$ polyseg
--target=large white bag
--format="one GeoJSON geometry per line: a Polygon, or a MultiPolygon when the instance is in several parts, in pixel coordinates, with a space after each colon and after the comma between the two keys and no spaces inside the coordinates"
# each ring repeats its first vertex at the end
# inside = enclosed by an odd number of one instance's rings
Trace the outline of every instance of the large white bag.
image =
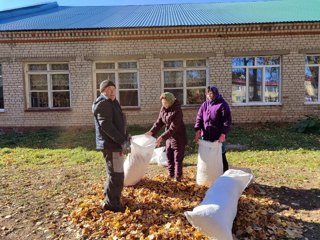
{"type": "Polygon", "coordinates": [[[158,147],[160,148],[155,148],[154,153],[153,151],[153,155],[150,161],[150,164],[157,164],[162,166],[166,166],[168,165],[167,160],[165,149],[165,147],[158,147]]]}
{"type": "Polygon", "coordinates": [[[132,136],[131,143],[131,153],[127,155],[127,159],[124,162],[124,186],[129,186],[134,185],[139,182],[144,175],[155,148],[155,143],[156,139],[154,137],[145,135],[140,135],[132,136]]]}
{"type": "Polygon", "coordinates": [[[203,140],[199,140],[198,156],[197,171],[196,182],[200,185],[204,185],[211,186],[211,185],[217,178],[223,174],[222,150],[222,144],[217,141],[213,142],[203,140]]]}
{"type": "Polygon", "coordinates": [[[200,205],[194,208],[193,211],[187,211],[184,213],[190,223],[201,232],[210,238],[221,240],[232,240],[232,228],[234,219],[237,213],[237,207],[239,198],[246,187],[253,179],[253,175],[240,170],[231,169],[227,171],[214,182],[208,190],[203,200],[200,205]]]}

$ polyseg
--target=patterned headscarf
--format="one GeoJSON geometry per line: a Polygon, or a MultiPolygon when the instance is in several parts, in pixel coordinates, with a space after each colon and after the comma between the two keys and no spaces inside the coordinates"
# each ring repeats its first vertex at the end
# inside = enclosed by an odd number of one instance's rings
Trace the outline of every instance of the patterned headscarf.
{"type": "Polygon", "coordinates": [[[168,92],[165,92],[161,94],[160,99],[160,100],[165,99],[167,100],[168,104],[168,108],[170,108],[173,104],[176,99],[174,95],[172,93],[168,92]]]}

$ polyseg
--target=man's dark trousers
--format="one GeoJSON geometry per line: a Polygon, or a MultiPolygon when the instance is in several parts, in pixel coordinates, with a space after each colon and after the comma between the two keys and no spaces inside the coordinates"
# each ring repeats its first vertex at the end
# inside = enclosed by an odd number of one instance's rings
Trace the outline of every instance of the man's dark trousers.
{"type": "Polygon", "coordinates": [[[104,189],[105,203],[111,208],[116,209],[122,206],[121,205],[120,199],[124,184],[124,175],[123,162],[124,158],[122,152],[114,152],[111,150],[103,150],[103,155],[105,159],[106,165],[107,178],[104,189]]]}

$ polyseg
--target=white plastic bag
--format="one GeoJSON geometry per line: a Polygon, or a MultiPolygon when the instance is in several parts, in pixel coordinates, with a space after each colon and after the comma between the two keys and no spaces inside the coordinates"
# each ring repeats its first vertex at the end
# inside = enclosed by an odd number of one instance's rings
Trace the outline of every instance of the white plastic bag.
{"type": "Polygon", "coordinates": [[[200,185],[204,185],[211,186],[211,185],[217,178],[223,174],[222,150],[222,144],[217,141],[213,142],[203,140],[199,140],[198,156],[197,171],[196,182],[200,185]]]}
{"type": "Polygon", "coordinates": [[[193,211],[187,211],[184,213],[188,221],[197,229],[208,237],[220,240],[232,240],[232,228],[234,219],[237,213],[237,209],[238,201],[243,191],[252,180],[253,179],[253,175],[240,170],[230,169],[220,176],[208,190],[203,200],[200,205],[194,208],[193,211]]]}
{"type": "Polygon", "coordinates": [[[131,143],[131,152],[128,156],[124,163],[124,186],[129,186],[134,185],[139,182],[145,173],[152,155],[155,148],[155,143],[156,139],[154,137],[145,135],[140,135],[132,136],[131,143]]]}
{"type": "Polygon", "coordinates": [[[165,147],[158,147],[160,148],[155,148],[154,153],[153,151],[153,155],[150,161],[150,164],[157,164],[162,166],[166,166],[168,165],[167,162],[166,152],[165,151],[165,147]]]}

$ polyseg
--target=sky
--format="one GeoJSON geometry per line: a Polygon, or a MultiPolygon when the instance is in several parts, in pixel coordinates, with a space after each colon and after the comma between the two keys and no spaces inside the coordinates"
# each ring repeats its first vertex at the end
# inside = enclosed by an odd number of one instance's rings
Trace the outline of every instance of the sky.
{"type": "Polygon", "coordinates": [[[160,4],[183,3],[197,3],[220,2],[234,2],[257,1],[262,1],[260,0],[0,0],[0,11],[10,9],[28,6],[42,3],[53,2],[57,2],[61,6],[92,6],[125,5],[141,5],[160,4]]]}

